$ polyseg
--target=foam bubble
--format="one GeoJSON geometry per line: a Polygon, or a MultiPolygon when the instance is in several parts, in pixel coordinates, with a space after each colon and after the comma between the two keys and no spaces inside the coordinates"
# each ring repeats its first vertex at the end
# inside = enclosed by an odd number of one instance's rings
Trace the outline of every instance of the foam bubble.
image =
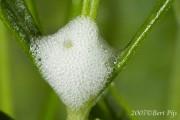
{"type": "Polygon", "coordinates": [[[78,17],[73,20],[66,25],[56,33],[52,35],[47,36],[33,42],[31,46],[31,51],[40,70],[45,78],[48,82],[55,90],[61,98],[64,103],[69,107],[77,109],[81,107],[84,103],[88,101],[90,97],[96,96],[104,86],[110,73],[112,72],[112,70],[109,59],[113,57],[113,53],[112,50],[101,37],[98,32],[98,29],[96,25],[93,21],[86,17],[78,17]]]}

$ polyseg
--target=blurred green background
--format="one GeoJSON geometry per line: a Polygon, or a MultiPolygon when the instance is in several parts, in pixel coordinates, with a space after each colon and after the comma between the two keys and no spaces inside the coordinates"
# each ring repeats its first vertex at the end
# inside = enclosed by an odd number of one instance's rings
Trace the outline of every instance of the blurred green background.
{"type": "MultiPolygon", "coordinates": [[[[137,52],[125,68],[119,75],[114,82],[113,86],[107,91],[107,93],[94,109],[91,113],[91,116],[102,118],[104,120],[122,120],[119,118],[127,119],[124,112],[128,111],[130,114],[132,110],[144,110],[148,109],[153,110],[166,110],[171,109],[180,112],[180,99],[178,91],[180,91],[180,31],[178,18],[180,13],[178,6],[180,5],[180,0],[174,4],[176,12],[172,7],[167,13],[155,26],[150,34],[146,38],[139,48],[137,52]]],[[[65,107],[50,87],[41,77],[31,62],[22,50],[15,38],[10,31],[6,29],[0,20],[0,110],[1,110],[9,114],[18,120],[65,120],[66,116],[65,107]]],[[[101,0],[97,21],[102,35],[111,45],[118,49],[123,48],[132,37],[150,13],[157,0],[101,0]]],[[[73,18],[76,14],[72,16],[71,0],[32,0],[34,2],[37,13],[39,17],[39,21],[41,29],[44,34],[50,34],[56,32],[61,27],[66,24],[68,20],[73,18]]],[[[138,120],[169,120],[169,117],[136,116],[138,120]]],[[[176,116],[175,120],[179,120],[180,116],[176,116]]],[[[29,4],[30,0],[26,0],[29,4]]]]}

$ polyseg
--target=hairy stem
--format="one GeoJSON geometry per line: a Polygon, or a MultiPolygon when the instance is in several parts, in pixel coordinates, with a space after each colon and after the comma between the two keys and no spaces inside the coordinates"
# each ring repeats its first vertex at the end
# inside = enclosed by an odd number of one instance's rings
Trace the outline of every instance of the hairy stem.
{"type": "Polygon", "coordinates": [[[145,21],[144,23],[136,33],[132,39],[130,41],[124,50],[120,54],[114,62],[114,70],[112,74],[109,78],[109,79],[104,88],[104,89],[101,90],[97,98],[102,95],[103,91],[111,84],[114,79],[118,74],[124,67],[127,63],[130,58],[131,57],[132,57],[134,53],[135,53],[137,48],[144,39],[145,37],[150,31],[155,24],[161,17],[163,14],[167,12],[168,8],[170,8],[171,4],[172,4],[173,0],[161,0],[159,4],[159,1],[157,4],[159,5],[155,6],[155,7],[152,12],[149,16],[145,21]]]}
{"type": "Polygon", "coordinates": [[[115,66],[113,74],[110,79],[109,83],[106,84],[109,84],[113,79],[113,78],[117,76],[117,75],[123,68],[127,63],[130,58],[131,57],[132,57],[134,53],[135,53],[137,48],[144,39],[147,34],[151,32],[150,31],[155,24],[161,17],[163,14],[167,12],[168,8],[170,8],[171,4],[172,4],[173,0],[162,0],[159,4],[159,1],[157,7],[156,5],[152,12],[149,16],[145,21],[144,23],[136,33],[132,39],[130,41],[124,50],[118,57],[118,59],[114,62],[115,64],[115,66]]]}
{"type": "Polygon", "coordinates": [[[155,8],[151,14],[147,19],[140,29],[137,32],[129,43],[128,45],[118,58],[115,69],[116,72],[119,72],[126,64],[129,59],[133,54],[134,52],[135,54],[136,49],[140,44],[145,37],[150,31],[154,25],[167,10],[170,6],[173,0],[162,0],[162,1],[158,7],[155,7],[155,8]]]}
{"type": "Polygon", "coordinates": [[[24,1],[25,0],[0,0],[0,17],[3,22],[12,30],[19,39],[26,51],[27,52],[29,51],[29,47],[31,40],[35,38],[35,37],[39,37],[41,34],[38,28],[35,23],[35,22],[26,5],[24,1]]]}
{"type": "MultiPolygon", "coordinates": [[[[33,17],[35,22],[36,22],[37,25],[39,30],[37,31],[41,31],[42,27],[40,23],[40,19],[38,14],[36,4],[35,6],[35,1],[33,0],[28,0],[24,1],[26,2],[29,9],[33,17]]],[[[35,24],[35,26],[36,26],[36,25],[35,24]]]]}

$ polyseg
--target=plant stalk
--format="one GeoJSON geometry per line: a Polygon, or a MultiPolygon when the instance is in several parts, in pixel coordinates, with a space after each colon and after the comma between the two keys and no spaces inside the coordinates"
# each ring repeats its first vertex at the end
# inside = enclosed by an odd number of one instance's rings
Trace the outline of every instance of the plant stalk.
{"type": "Polygon", "coordinates": [[[67,120],[88,120],[89,114],[92,107],[96,104],[97,100],[96,101],[95,97],[91,97],[90,99],[79,108],[76,109],[72,108],[66,107],[67,111],[67,120]]]}
{"type": "Polygon", "coordinates": [[[90,3],[90,0],[83,0],[82,9],[82,13],[81,14],[85,16],[87,16],[89,13],[90,4],[89,6],[90,3]]]}
{"type": "Polygon", "coordinates": [[[140,44],[144,39],[149,32],[150,34],[150,31],[154,26],[157,21],[162,17],[162,15],[166,13],[171,6],[173,1],[174,0],[162,0],[159,2],[158,0],[157,6],[155,6],[152,12],[149,16],[145,21],[142,26],[141,26],[127,45],[123,50],[117,57],[118,58],[114,60],[114,68],[113,72],[109,78],[104,88],[104,89],[101,90],[97,97],[98,98],[102,95],[103,91],[110,85],[115,78],[121,71],[136,51],[136,50],[140,44]]]}
{"type": "Polygon", "coordinates": [[[100,0],[91,0],[91,3],[89,16],[95,20],[97,16],[97,13],[99,5],[100,0]]]}
{"type": "Polygon", "coordinates": [[[88,16],[94,20],[95,20],[97,16],[97,12],[99,7],[99,4],[100,0],[83,0],[82,9],[82,11],[81,15],[88,16]]]}
{"type": "Polygon", "coordinates": [[[20,42],[22,46],[26,52],[27,53],[29,53],[29,48],[31,40],[40,36],[41,36],[41,33],[35,22],[24,1],[25,0],[0,0],[0,18],[8,28],[14,32],[20,42]]]}
{"type": "Polygon", "coordinates": [[[127,63],[127,62],[131,56],[132,56],[134,52],[135,53],[137,48],[144,39],[146,36],[150,31],[155,24],[166,11],[167,13],[167,9],[171,7],[170,6],[173,1],[174,0],[161,0],[163,1],[159,4],[161,5],[156,6],[153,11],[142,26],[137,32],[132,39],[128,44],[126,48],[124,49],[123,53],[120,54],[117,61],[115,69],[119,72],[127,63]]]}
{"type": "Polygon", "coordinates": [[[89,110],[85,109],[84,110],[80,110],[76,111],[76,110],[67,109],[67,113],[68,117],[67,115],[67,120],[88,120],[89,112],[89,110]]]}

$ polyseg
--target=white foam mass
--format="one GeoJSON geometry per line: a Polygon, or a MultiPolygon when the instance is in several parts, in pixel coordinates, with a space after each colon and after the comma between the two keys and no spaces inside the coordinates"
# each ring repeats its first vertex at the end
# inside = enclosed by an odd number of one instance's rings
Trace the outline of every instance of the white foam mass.
{"type": "Polygon", "coordinates": [[[78,109],[86,102],[87,102],[90,97],[97,95],[104,86],[110,73],[113,71],[110,64],[109,59],[112,58],[113,54],[112,50],[101,37],[98,32],[98,29],[96,25],[93,21],[86,17],[77,17],[62,28],[56,33],[52,35],[47,36],[33,42],[31,46],[31,51],[40,70],[45,78],[48,82],[55,90],[61,98],[62,100],[67,106],[78,109]]]}

